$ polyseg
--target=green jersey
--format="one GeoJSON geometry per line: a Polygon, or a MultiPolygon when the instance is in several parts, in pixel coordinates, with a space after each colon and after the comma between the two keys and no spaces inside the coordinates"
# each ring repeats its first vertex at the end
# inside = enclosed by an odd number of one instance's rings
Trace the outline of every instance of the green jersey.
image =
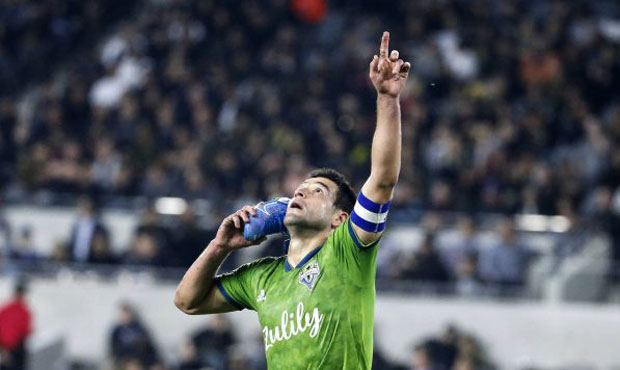
{"type": "Polygon", "coordinates": [[[362,245],[358,240],[349,219],[334,231],[324,244],[311,252],[295,267],[289,265],[285,256],[274,258],[265,258],[243,265],[234,271],[216,278],[217,286],[225,297],[239,309],[245,308],[257,311],[262,331],[269,369],[370,369],[372,361],[377,242],[367,246],[362,245]]]}

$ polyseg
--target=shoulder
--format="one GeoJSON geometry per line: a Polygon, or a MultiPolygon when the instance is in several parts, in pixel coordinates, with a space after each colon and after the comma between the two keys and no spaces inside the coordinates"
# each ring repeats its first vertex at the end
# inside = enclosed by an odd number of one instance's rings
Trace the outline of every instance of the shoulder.
{"type": "Polygon", "coordinates": [[[224,275],[234,274],[244,272],[257,272],[266,271],[276,267],[284,260],[284,255],[279,257],[266,257],[260,258],[250,262],[244,264],[238,267],[230,273],[224,275]]]}
{"type": "Polygon", "coordinates": [[[268,267],[273,265],[277,265],[279,263],[283,260],[285,256],[274,257],[270,256],[268,257],[264,257],[260,258],[248,263],[247,265],[259,267],[268,267]]]}
{"type": "Polygon", "coordinates": [[[335,229],[328,239],[328,242],[333,244],[340,245],[349,246],[353,248],[353,250],[370,250],[379,243],[381,236],[380,236],[375,240],[365,243],[360,239],[353,227],[350,216],[349,218],[335,229]]]}

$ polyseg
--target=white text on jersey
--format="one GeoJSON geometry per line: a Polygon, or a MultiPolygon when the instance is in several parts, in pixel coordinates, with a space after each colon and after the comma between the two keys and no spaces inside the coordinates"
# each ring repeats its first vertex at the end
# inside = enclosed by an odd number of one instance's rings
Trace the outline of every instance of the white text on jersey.
{"type": "Polygon", "coordinates": [[[319,312],[318,308],[314,308],[311,314],[305,311],[303,302],[299,302],[297,306],[296,315],[285,310],[282,312],[280,326],[271,329],[267,326],[263,327],[263,331],[265,346],[265,351],[269,350],[276,342],[288,340],[297,335],[304,332],[310,327],[309,335],[312,339],[318,335],[324,315],[319,312]]]}

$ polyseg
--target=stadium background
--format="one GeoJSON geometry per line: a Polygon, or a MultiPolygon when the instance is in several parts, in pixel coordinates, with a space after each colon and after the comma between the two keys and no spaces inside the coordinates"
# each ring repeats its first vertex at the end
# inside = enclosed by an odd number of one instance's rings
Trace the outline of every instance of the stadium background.
{"type": "MultiPolygon", "coordinates": [[[[358,189],[368,174],[370,144],[374,126],[375,95],[366,72],[383,30],[391,30],[392,46],[413,63],[410,79],[401,99],[403,115],[403,166],[388,229],[379,253],[375,368],[449,369],[620,369],[617,345],[619,329],[620,177],[620,6],[615,1],[412,1],[230,0],[54,1],[10,0],[0,4],[0,301],[9,300],[13,282],[27,276],[34,331],[29,341],[32,369],[191,369],[264,369],[260,331],[253,315],[247,312],[210,319],[184,316],[171,305],[174,288],[183,272],[210,239],[221,218],[243,204],[289,194],[309,169],[329,165],[344,172],[358,189]]],[[[281,253],[281,238],[273,238],[265,245],[230,257],[223,269],[228,269],[257,256],[281,253]]]]}

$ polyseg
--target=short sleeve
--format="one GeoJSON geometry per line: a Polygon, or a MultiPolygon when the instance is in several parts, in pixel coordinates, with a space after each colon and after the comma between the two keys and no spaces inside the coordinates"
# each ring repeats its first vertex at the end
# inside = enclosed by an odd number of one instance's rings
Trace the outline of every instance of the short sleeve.
{"type": "Polygon", "coordinates": [[[333,232],[328,241],[331,245],[331,252],[354,281],[365,282],[373,282],[373,287],[376,268],[376,256],[378,247],[381,237],[372,243],[365,245],[359,240],[351,224],[351,220],[349,218],[333,232]]]}
{"type": "Polygon", "coordinates": [[[254,297],[256,297],[256,293],[254,288],[254,284],[252,284],[253,278],[258,272],[259,262],[255,261],[241,266],[231,272],[217,276],[215,281],[218,289],[227,300],[230,303],[239,310],[247,309],[256,310],[253,306],[254,297]]]}

